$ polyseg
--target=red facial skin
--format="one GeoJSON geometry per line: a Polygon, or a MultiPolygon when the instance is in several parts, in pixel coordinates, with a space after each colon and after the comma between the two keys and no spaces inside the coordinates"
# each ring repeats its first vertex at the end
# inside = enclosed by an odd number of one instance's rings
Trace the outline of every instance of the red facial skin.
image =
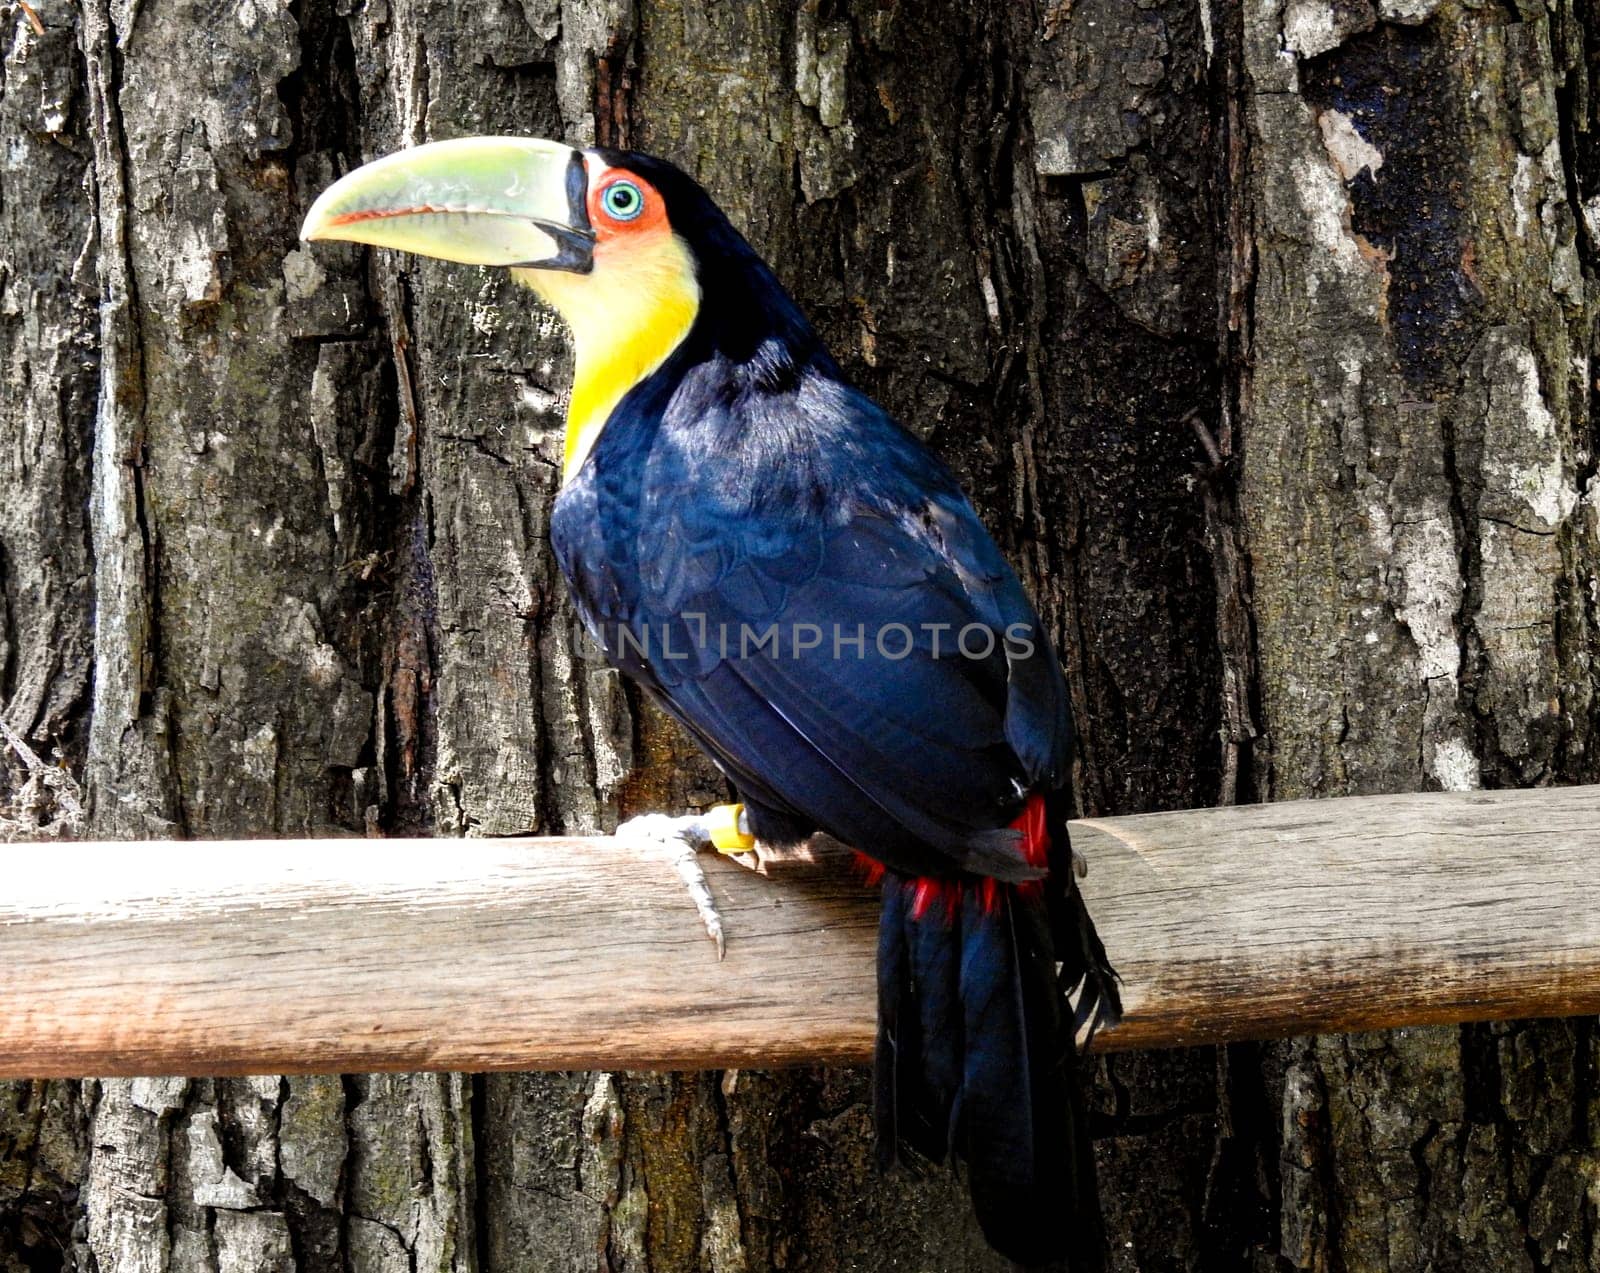
{"type": "Polygon", "coordinates": [[[656,240],[671,233],[663,198],[649,182],[624,168],[607,167],[601,170],[598,179],[591,182],[587,198],[588,215],[596,237],[594,252],[598,262],[609,254],[608,249],[637,245],[656,240]],[[611,186],[622,180],[628,181],[638,189],[644,201],[643,210],[637,217],[623,221],[612,217],[605,209],[604,196],[611,186]]]}

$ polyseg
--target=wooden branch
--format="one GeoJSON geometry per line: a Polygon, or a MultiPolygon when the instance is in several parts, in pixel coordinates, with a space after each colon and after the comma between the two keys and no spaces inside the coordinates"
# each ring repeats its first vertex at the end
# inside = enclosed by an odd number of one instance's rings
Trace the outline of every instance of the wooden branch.
{"type": "MultiPolygon", "coordinates": [[[[865,1060],[873,1042],[875,898],[839,861],[762,878],[726,862],[708,864],[731,939],[721,964],[668,865],[608,839],[350,841],[10,845],[0,916],[0,1077],[450,1069],[755,1066],[865,1060]]],[[[1094,820],[1075,824],[1075,840],[1092,864],[1085,888],[1105,942],[1126,978],[1127,1019],[1096,1046],[1134,1048],[1431,1022],[1600,1012],[1600,787],[1364,798],[1094,820]]]]}

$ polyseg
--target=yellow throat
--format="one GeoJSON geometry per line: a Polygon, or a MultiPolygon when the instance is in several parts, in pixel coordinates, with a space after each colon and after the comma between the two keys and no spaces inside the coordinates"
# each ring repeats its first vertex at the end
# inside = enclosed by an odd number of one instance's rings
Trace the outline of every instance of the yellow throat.
{"type": "Polygon", "coordinates": [[[687,335],[698,312],[701,294],[690,249],[675,235],[667,232],[634,242],[612,242],[596,253],[595,268],[587,274],[517,268],[511,273],[560,312],[574,339],[575,368],[565,433],[563,481],[569,480],[581,467],[610,416],[625,395],[658,368],[687,335]]]}

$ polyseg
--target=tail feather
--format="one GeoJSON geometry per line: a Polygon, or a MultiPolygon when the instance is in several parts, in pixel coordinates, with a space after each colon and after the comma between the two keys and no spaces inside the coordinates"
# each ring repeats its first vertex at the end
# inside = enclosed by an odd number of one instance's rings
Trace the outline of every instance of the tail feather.
{"type": "Polygon", "coordinates": [[[1081,902],[1053,896],[1057,889],[1075,895],[1069,867],[1040,890],[1035,884],[963,889],[945,906],[917,908],[915,882],[892,874],[885,879],[879,955],[879,1026],[876,1074],[879,1154],[888,1163],[905,1147],[938,1162],[950,1147],[966,1164],[975,1211],[987,1239],[999,1252],[1026,1266],[1062,1262],[1075,1273],[1101,1273],[1106,1261],[1091,1147],[1077,1081],[1073,1018],[1103,1022],[1119,1010],[1114,975],[1081,902]],[[1071,1014],[1063,990],[1070,985],[1091,1001],[1071,1014]]]}
{"type": "Polygon", "coordinates": [[[934,1161],[943,1161],[951,1147],[952,1112],[962,1090],[964,1025],[960,1013],[960,979],[963,974],[956,946],[943,938],[939,924],[916,919],[914,914],[907,916],[906,935],[913,954],[911,970],[914,996],[920,1019],[921,1053],[917,1063],[927,1142],[917,1150],[934,1161]]]}
{"type": "Polygon", "coordinates": [[[886,1167],[907,1150],[938,1163],[951,1154],[965,1161],[974,1209],[991,1247],[1023,1265],[1052,1265],[1081,1273],[1099,1273],[1106,1268],[1106,1249],[1085,1110],[1078,1086],[1075,1039],[1123,1016],[1116,976],[1076,886],[1063,801],[1033,797],[1017,823],[1029,863],[1049,868],[1045,880],[1005,885],[993,880],[920,881],[889,873],[883,881],[883,916],[878,935],[877,1157],[886,1167]]]}
{"type": "Polygon", "coordinates": [[[951,1113],[961,1082],[962,1023],[959,1018],[958,947],[945,939],[938,926],[915,918],[916,905],[913,889],[885,887],[878,962],[880,1008],[875,1073],[879,1160],[885,1167],[895,1159],[897,1145],[907,1145],[929,1161],[943,1162],[950,1148],[951,1113]]]}
{"type": "Polygon", "coordinates": [[[877,1157],[880,1169],[887,1169],[896,1159],[901,1143],[909,1144],[925,1154],[926,1137],[918,1135],[918,1117],[914,1108],[902,1109],[902,1097],[914,1104],[917,1090],[916,1067],[923,1048],[910,970],[909,948],[893,910],[903,909],[892,904],[904,890],[884,887],[877,966],[879,1005],[874,1070],[874,1103],[877,1157]]]}
{"type": "Polygon", "coordinates": [[[1037,1058],[1054,1050],[1054,1039],[1059,1037],[1059,1014],[1052,1003],[1053,986],[1040,991],[1036,965],[1019,939],[1015,899],[1009,898],[988,915],[966,902],[961,917],[962,974],[959,991],[966,1037],[958,1147],[967,1163],[979,1212],[986,1211],[984,1194],[993,1191],[999,1196],[1030,1187],[1051,1129],[1038,1126],[1040,1108],[1052,1100],[1051,1082],[1038,1072],[1037,1058]]]}
{"type": "Polygon", "coordinates": [[[1058,940],[1057,951],[1061,964],[1059,983],[1063,994],[1077,994],[1072,1027],[1075,1034],[1085,1031],[1082,1046],[1086,1048],[1101,1027],[1115,1024],[1121,1019],[1122,1009],[1117,977],[1077,888],[1072,887],[1063,906],[1067,916],[1064,940],[1058,940]]]}
{"type": "Polygon", "coordinates": [[[1088,1028],[1082,1044],[1086,1048],[1099,1028],[1119,1022],[1122,1012],[1118,979],[1088,912],[1073,872],[1064,798],[1047,804],[1049,847],[1048,853],[1049,871],[1046,894],[1056,955],[1061,964],[1060,980],[1062,992],[1076,996],[1073,1026],[1075,1034],[1088,1028]]]}

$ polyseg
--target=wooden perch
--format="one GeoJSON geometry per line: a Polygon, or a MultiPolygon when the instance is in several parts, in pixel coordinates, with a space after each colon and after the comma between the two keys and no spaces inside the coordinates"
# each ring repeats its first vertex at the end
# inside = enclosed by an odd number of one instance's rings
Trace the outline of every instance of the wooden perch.
{"type": "MultiPolygon", "coordinates": [[[[11,845],[0,915],[0,1077],[450,1069],[721,1067],[865,1060],[873,1042],[876,899],[841,862],[762,878],[729,863],[708,863],[729,934],[728,958],[720,965],[670,867],[610,839],[353,840],[11,845]]],[[[1418,1023],[1600,1012],[1600,787],[1346,799],[1081,821],[1073,833],[1091,865],[1085,889],[1107,946],[1125,978],[1126,1021],[1096,1047],[1137,1048],[1418,1023]]]]}

